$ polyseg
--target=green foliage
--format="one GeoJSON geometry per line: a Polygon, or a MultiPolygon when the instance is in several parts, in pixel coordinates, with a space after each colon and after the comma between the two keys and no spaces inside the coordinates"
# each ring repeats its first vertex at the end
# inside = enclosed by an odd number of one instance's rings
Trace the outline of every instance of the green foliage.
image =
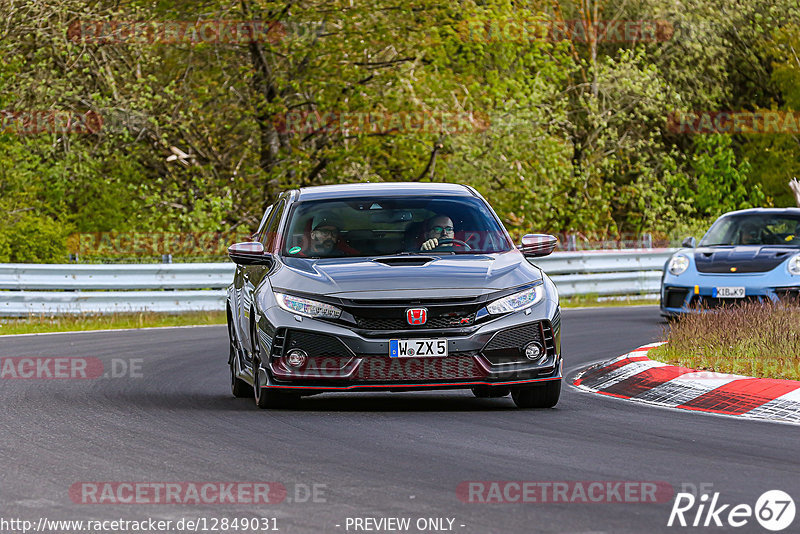
{"type": "MultiPolygon", "coordinates": [[[[797,154],[800,149],[798,136],[785,133],[766,134],[745,136],[740,152],[752,163],[751,182],[761,185],[769,203],[779,206],[796,206],[796,201],[787,184],[793,177],[800,177],[800,159],[797,154]]],[[[779,98],[770,103],[769,111],[800,112],[800,65],[797,59],[797,52],[800,48],[800,26],[796,24],[780,25],[773,30],[772,40],[766,40],[762,46],[765,54],[772,59],[772,68],[771,79],[779,92],[779,98]]]]}
{"type": "Polygon", "coordinates": [[[7,233],[3,232],[0,236],[0,263],[7,263],[11,261],[11,248],[10,237],[7,233]]]}
{"type": "MultiPolygon", "coordinates": [[[[513,233],[574,231],[588,236],[646,231],[667,233],[705,221],[726,210],[752,205],[793,203],[785,182],[800,173],[800,149],[796,136],[775,134],[727,137],[676,134],[666,130],[667,116],[672,111],[731,109],[800,110],[799,13],[795,0],[742,0],[733,9],[727,0],[641,0],[626,3],[561,1],[469,0],[446,4],[435,0],[354,2],[347,0],[204,2],[200,19],[279,21],[285,31],[279,38],[250,43],[75,42],[66,36],[76,21],[196,21],[199,12],[194,2],[98,2],[38,0],[0,3],[5,29],[0,36],[0,110],[98,111],[104,122],[96,133],[20,135],[0,132],[0,207],[4,228],[50,236],[47,226],[81,232],[224,232],[255,227],[266,205],[284,188],[359,181],[445,181],[471,184],[487,197],[513,233]],[[488,119],[488,128],[404,130],[334,127],[302,131],[283,128],[288,114],[359,113],[393,117],[416,110],[432,115],[467,114],[488,119]],[[595,42],[580,37],[555,42],[502,30],[512,24],[529,30],[559,20],[667,20],[675,32],[659,42],[595,42]]],[[[0,240],[0,258],[17,257],[6,236],[0,240]]],[[[48,246],[34,257],[55,257],[48,246]]]]}
{"type": "Polygon", "coordinates": [[[747,161],[737,163],[735,154],[731,146],[732,141],[729,136],[715,134],[711,135],[698,135],[694,138],[695,144],[695,151],[690,161],[694,174],[691,192],[687,192],[693,199],[694,214],[702,218],[716,217],[728,211],[758,206],[763,204],[764,196],[759,186],[755,185],[748,189],[746,186],[750,165],[747,161]]]}
{"type": "Polygon", "coordinates": [[[4,224],[0,225],[0,234],[4,236],[0,242],[0,261],[15,263],[66,263],[68,258],[66,243],[69,230],[48,217],[25,215],[11,225],[4,224]]]}

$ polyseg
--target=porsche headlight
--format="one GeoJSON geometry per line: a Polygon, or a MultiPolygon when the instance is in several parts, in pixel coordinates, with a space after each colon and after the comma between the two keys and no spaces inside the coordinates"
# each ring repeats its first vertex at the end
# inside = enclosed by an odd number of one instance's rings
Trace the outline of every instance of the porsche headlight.
{"type": "Polygon", "coordinates": [[[522,310],[532,306],[540,301],[544,295],[544,289],[542,284],[496,300],[487,305],[487,311],[491,314],[502,314],[522,310]]]}
{"type": "Polygon", "coordinates": [[[791,275],[800,275],[800,254],[796,254],[789,260],[788,265],[788,269],[791,275]]]}
{"type": "Polygon", "coordinates": [[[682,254],[675,254],[669,261],[668,269],[670,273],[677,276],[681,274],[686,271],[689,265],[689,259],[686,255],[682,254]]]}
{"type": "Polygon", "coordinates": [[[338,319],[342,312],[340,308],[327,304],[299,297],[275,292],[275,297],[279,307],[289,312],[306,317],[317,318],[338,319]]]}

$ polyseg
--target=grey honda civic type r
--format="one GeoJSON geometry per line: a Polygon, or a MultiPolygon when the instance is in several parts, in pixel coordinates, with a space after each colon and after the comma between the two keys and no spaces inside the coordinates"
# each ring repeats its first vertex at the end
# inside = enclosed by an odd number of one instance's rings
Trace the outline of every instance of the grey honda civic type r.
{"type": "Polygon", "coordinates": [[[544,272],[527,260],[551,254],[557,243],[555,236],[528,233],[517,247],[488,203],[471,187],[454,184],[416,183],[363,183],[303,188],[284,192],[266,212],[252,241],[229,246],[229,257],[237,264],[234,279],[227,292],[227,314],[230,345],[229,361],[232,392],[235,397],[253,397],[259,408],[289,407],[305,396],[326,392],[401,391],[468,388],[478,397],[503,397],[510,394],[519,408],[548,408],[556,405],[561,391],[562,371],[559,298],[554,284],[544,272]]]}

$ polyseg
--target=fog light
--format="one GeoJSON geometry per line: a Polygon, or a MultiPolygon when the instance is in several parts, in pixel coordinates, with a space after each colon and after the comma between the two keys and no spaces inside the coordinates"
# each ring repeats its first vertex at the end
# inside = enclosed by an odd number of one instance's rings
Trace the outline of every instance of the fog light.
{"type": "Polygon", "coordinates": [[[544,355],[544,351],[541,345],[536,342],[532,342],[525,346],[524,350],[526,358],[532,361],[535,361],[539,359],[544,355]]]}
{"type": "Polygon", "coordinates": [[[307,361],[308,357],[305,351],[298,349],[294,349],[289,351],[286,357],[286,361],[289,366],[296,367],[300,367],[304,365],[307,361]]]}

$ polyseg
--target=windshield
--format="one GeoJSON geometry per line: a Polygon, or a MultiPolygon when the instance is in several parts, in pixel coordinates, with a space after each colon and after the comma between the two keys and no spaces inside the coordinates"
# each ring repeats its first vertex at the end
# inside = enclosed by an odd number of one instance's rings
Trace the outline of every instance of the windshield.
{"type": "Polygon", "coordinates": [[[478,197],[448,196],[426,197],[422,196],[396,197],[375,196],[370,197],[298,202],[293,206],[284,237],[282,251],[283,256],[306,257],[349,257],[403,254],[460,254],[493,253],[508,251],[512,246],[504,230],[485,203],[478,197]]]}
{"type": "Polygon", "coordinates": [[[800,216],[793,215],[749,214],[723,216],[715,222],[698,246],[741,245],[767,245],[800,246],[800,216]]]}

